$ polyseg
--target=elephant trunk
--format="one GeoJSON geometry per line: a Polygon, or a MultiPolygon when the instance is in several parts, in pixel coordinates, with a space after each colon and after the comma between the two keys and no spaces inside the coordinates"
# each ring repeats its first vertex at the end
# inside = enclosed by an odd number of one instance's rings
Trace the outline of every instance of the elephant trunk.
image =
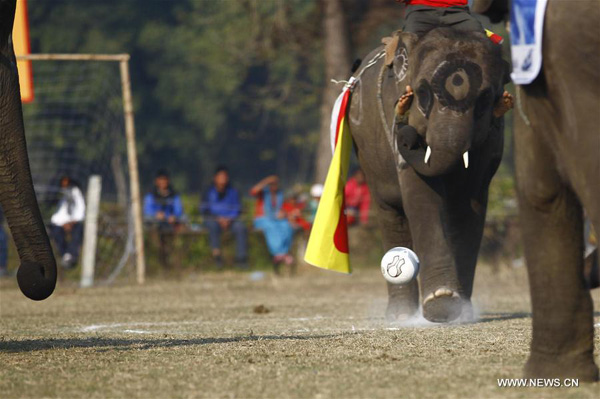
{"type": "MultiPolygon", "coordinates": [[[[0,201],[10,228],[21,262],[17,275],[19,286],[24,295],[33,300],[42,300],[51,295],[55,288],[57,276],[57,267],[34,192],[26,146],[17,69],[10,34],[6,35],[6,31],[2,29],[0,41],[0,105],[0,201]]],[[[1,19],[5,22],[7,9],[13,7],[10,28],[14,17],[14,3],[2,2],[1,19]]]]}
{"type": "Polygon", "coordinates": [[[416,129],[410,125],[406,125],[398,131],[397,140],[398,149],[406,162],[416,170],[419,174],[430,177],[437,176],[441,176],[449,173],[459,165],[467,169],[469,165],[469,158],[468,151],[471,145],[471,129],[461,129],[460,134],[454,134],[447,129],[438,131],[434,129],[428,129],[427,134],[427,141],[423,136],[419,135],[416,129]],[[436,135],[432,134],[434,131],[436,135]]]}

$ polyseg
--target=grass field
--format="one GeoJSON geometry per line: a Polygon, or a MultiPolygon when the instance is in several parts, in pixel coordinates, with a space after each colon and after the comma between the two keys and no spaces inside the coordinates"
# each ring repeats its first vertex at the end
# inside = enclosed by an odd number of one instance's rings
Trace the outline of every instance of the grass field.
{"type": "MultiPolygon", "coordinates": [[[[0,287],[0,398],[189,398],[193,397],[348,398],[598,398],[600,384],[583,384],[576,388],[498,388],[497,378],[519,378],[527,355],[530,336],[530,310],[525,269],[504,269],[493,276],[489,268],[479,267],[474,298],[480,320],[475,324],[438,326],[419,321],[409,326],[389,326],[383,319],[386,297],[385,285],[377,269],[363,269],[349,277],[304,267],[296,278],[275,278],[269,274],[255,282],[250,274],[222,273],[196,274],[177,280],[151,281],[142,287],[130,285],[81,289],[61,286],[49,300],[37,304],[23,297],[14,283],[4,281],[0,287]]],[[[596,354],[600,353],[600,329],[596,326],[596,354]]],[[[600,292],[594,291],[595,308],[600,308],[600,292]]]]}

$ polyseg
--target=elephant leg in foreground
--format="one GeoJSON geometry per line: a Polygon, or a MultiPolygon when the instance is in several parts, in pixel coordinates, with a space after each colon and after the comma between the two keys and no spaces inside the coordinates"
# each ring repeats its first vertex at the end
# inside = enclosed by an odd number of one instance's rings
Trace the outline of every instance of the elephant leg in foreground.
{"type": "Polygon", "coordinates": [[[50,244],[38,206],[32,183],[26,147],[17,70],[11,36],[16,4],[14,0],[0,0],[0,169],[0,202],[11,230],[12,236],[17,248],[21,262],[17,275],[19,285],[23,293],[31,299],[40,300],[47,298],[55,288],[57,271],[55,261],[50,244]]]}
{"type": "Polygon", "coordinates": [[[529,121],[528,125],[522,117],[515,117],[515,155],[521,224],[523,232],[532,303],[533,333],[530,357],[526,366],[527,375],[535,377],[572,377],[587,381],[599,380],[598,369],[594,361],[593,303],[584,276],[583,208],[596,228],[600,227],[600,159],[600,116],[598,112],[600,86],[600,11],[597,2],[582,2],[575,8],[568,2],[548,2],[544,32],[543,65],[541,75],[532,84],[522,87],[522,111],[529,121]],[[576,29],[565,29],[566,23],[572,20],[581,21],[576,29]],[[582,55],[585,50],[585,62],[580,62],[582,55]]]}
{"type": "MultiPolygon", "coordinates": [[[[519,170],[529,170],[533,179],[538,179],[542,183],[531,188],[522,177],[519,183],[520,214],[525,246],[533,311],[533,334],[530,357],[526,367],[527,377],[576,377],[585,380],[596,380],[599,372],[593,361],[593,305],[583,277],[583,258],[582,209],[572,190],[561,182],[557,171],[552,168],[547,148],[541,148],[538,142],[535,146],[527,145],[528,153],[518,150],[519,170]],[[548,188],[547,191],[539,190],[540,187],[548,188]]],[[[533,140],[531,133],[526,138],[522,130],[516,148],[523,146],[526,140],[533,140]]]]}

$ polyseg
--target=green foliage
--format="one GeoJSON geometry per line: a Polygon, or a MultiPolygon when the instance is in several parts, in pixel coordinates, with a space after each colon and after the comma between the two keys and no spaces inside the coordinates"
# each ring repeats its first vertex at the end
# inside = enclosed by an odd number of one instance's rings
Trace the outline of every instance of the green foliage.
{"type": "Polygon", "coordinates": [[[282,1],[131,1],[123,2],[104,0],[88,4],[73,0],[29,0],[32,52],[115,53],[132,53],[131,72],[135,104],[138,146],[144,186],[149,186],[155,168],[165,167],[171,170],[176,185],[186,191],[197,191],[205,185],[215,166],[227,163],[244,188],[265,174],[277,172],[291,181],[306,181],[311,175],[314,150],[318,133],[320,89],[323,85],[317,2],[300,0],[282,1]]]}
{"type": "MultiPolygon", "coordinates": [[[[149,189],[154,172],[159,168],[169,168],[176,188],[182,192],[200,192],[208,183],[213,170],[218,164],[228,164],[238,188],[246,188],[267,174],[276,173],[283,177],[282,182],[289,187],[296,183],[310,183],[319,132],[319,108],[322,90],[326,82],[322,55],[321,2],[317,0],[222,0],[135,1],[101,0],[86,3],[79,0],[29,0],[32,52],[77,53],[131,53],[130,65],[135,106],[138,149],[143,191],[149,189]]],[[[392,1],[357,1],[343,2],[355,57],[362,57],[379,43],[381,37],[402,26],[402,7],[392,1]]],[[[492,186],[491,207],[495,213],[505,199],[498,197],[512,172],[512,132],[509,112],[507,120],[505,159],[492,186]]],[[[491,29],[507,38],[508,34],[501,25],[494,25],[491,29]]],[[[504,51],[508,54],[508,39],[504,51]]]]}

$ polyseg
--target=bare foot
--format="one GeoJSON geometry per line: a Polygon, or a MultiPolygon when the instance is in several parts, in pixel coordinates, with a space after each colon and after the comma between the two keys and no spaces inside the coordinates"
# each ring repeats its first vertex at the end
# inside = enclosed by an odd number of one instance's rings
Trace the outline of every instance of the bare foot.
{"type": "Polygon", "coordinates": [[[400,97],[396,105],[396,114],[399,116],[403,116],[408,110],[409,109],[412,102],[413,96],[413,92],[411,87],[407,85],[405,93],[400,97]]]}
{"type": "Polygon", "coordinates": [[[513,96],[509,92],[505,91],[502,96],[494,106],[493,113],[494,117],[498,118],[502,116],[511,109],[513,108],[514,104],[513,96]]]}

